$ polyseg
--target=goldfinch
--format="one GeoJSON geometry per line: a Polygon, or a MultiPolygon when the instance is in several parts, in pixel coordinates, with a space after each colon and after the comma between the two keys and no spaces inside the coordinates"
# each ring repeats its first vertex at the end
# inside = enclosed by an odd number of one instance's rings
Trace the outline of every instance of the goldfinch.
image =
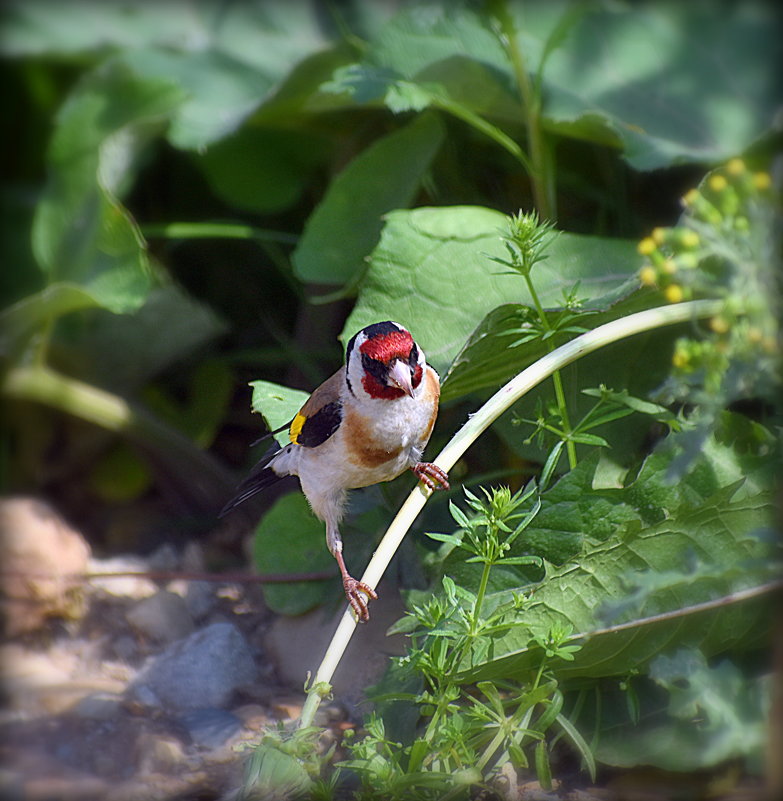
{"type": "Polygon", "coordinates": [[[387,321],[368,325],[352,337],[347,346],[344,366],[315,390],[288,426],[290,443],[281,448],[274,448],[261,459],[238,489],[237,494],[222,510],[221,516],[285,476],[296,475],[315,515],[326,524],[326,544],[338,564],[348,602],[361,622],[369,620],[368,602],[378,597],[373,589],[350,575],[344,563],[339,525],[342,519],[348,490],[391,480],[409,468],[431,489],[449,489],[447,474],[435,465],[421,460],[437,416],[440,391],[439,378],[408,331],[398,323],[387,321]]]}

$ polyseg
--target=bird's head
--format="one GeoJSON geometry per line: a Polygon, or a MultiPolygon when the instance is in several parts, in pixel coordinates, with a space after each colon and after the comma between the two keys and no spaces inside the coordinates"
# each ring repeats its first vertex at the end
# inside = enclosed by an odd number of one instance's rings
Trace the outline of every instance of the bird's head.
{"type": "Polygon", "coordinates": [[[350,389],[357,397],[362,393],[372,399],[396,399],[407,395],[413,397],[421,381],[425,365],[425,356],[413,339],[409,331],[398,323],[387,321],[372,324],[362,329],[349,341],[346,352],[347,377],[350,389]]]}

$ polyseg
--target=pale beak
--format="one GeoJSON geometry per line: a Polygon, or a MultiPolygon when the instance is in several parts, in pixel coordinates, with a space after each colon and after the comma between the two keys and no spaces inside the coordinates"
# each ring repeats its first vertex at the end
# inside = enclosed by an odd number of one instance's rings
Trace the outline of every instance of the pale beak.
{"type": "Polygon", "coordinates": [[[396,358],[389,370],[388,377],[388,383],[400,389],[412,398],[414,393],[411,381],[411,371],[408,364],[396,358]]]}

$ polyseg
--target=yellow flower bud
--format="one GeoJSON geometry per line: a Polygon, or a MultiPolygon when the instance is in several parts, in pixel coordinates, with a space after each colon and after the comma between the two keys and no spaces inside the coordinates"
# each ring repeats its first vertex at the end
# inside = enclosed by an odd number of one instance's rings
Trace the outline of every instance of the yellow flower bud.
{"type": "Polygon", "coordinates": [[[677,348],[673,354],[672,361],[673,366],[678,369],[683,369],[687,367],[690,361],[689,356],[685,350],[681,348],[677,348]]]}
{"type": "Polygon", "coordinates": [[[683,206],[692,206],[696,201],[699,196],[698,189],[692,188],[684,195],[681,201],[683,206]]]}
{"type": "Polygon", "coordinates": [[[656,250],[656,244],[654,240],[650,237],[646,237],[640,241],[637,247],[637,252],[642,255],[649,255],[656,250]]]}
{"type": "Polygon", "coordinates": [[[682,287],[678,284],[671,284],[664,290],[664,295],[668,302],[673,303],[678,303],[682,301],[684,296],[682,287]]]}
{"type": "Polygon", "coordinates": [[[667,237],[668,229],[661,227],[657,227],[652,230],[651,237],[655,244],[659,246],[665,242],[667,237]]]}
{"type": "Polygon", "coordinates": [[[719,192],[723,191],[726,187],[728,183],[725,177],[719,174],[715,174],[710,177],[708,181],[708,184],[711,190],[715,192],[719,192]]]}
{"type": "Polygon", "coordinates": [[[654,268],[648,265],[640,269],[638,278],[644,286],[653,286],[656,284],[657,274],[654,268]]]}
{"type": "Polygon", "coordinates": [[[675,261],[671,259],[665,259],[661,265],[661,269],[665,274],[669,275],[673,275],[678,271],[678,267],[675,261]]]}
{"type": "Polygon", "coordinates": [[[710,321],[710,326],[713,331],[718,334],[724,334],[728,332],[729,328],[729,324],[725,317],[719,315],[714,317],[710,321]]]}
{"type": "Polygon", "coordinates": [[[727,172],[731,175],[736,177],[742,175],[745,170],[745,164],[743,160],[739,158],[733,158],[727,163],[726,168],[727,172]]]}
{"type": "Polygon", "coordinates": [[[692,230],[686,230],[681,233],[680,241],[683,247],[687,249],[693,249],[697,247],[700,242],[698,234],[692,230]]]}
{"type": "Polygon", "coordinates": [[[765,172],[758,172],[753,175],[753,183],[756,189],[763,191],[769,189],[771,185],[771,178],[769,174],[765,172]]]}

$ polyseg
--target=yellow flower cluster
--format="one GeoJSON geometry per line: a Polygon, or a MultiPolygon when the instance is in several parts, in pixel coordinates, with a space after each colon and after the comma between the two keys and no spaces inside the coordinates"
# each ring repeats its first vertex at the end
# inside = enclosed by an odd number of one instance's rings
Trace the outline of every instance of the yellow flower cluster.
{"type": "Polygon", "coordinates": [[[777,353],[776,327],[769,312],[769,298],[764,296],[763,281],[754,273],[750,219],[756,220],[759,207],[771,204],[772,181],[768,173],[750,171],[742,159],[736,158],[708,175],[698,188],[691,189],[682,197],[683,216],[678,226],[656,228],[638,243],[638,251],[645,259],[637,275],[641,285],[659,289],[667,303],[678,303],[698,295],[722,293],[726,300],[724,310],[709,321],[712,338],[702,341],[684,338],[677,342],[673,356],[673,367],[685,373],[704,368],[707,384],[711,375],[718,381],[731,356],[750,357],[751,351],[767,358],[777,353]]]}

